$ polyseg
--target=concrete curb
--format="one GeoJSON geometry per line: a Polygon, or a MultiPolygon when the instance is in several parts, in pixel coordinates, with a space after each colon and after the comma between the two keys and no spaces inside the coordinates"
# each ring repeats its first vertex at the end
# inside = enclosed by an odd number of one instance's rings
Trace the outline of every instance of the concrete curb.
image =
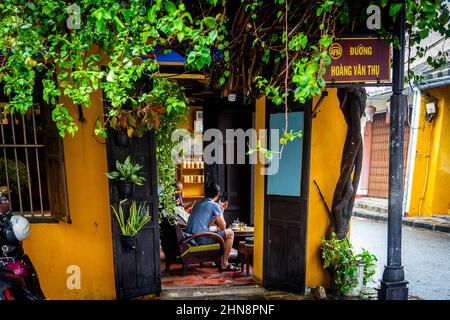
{"type": "MultiPolygon", "coordinates": [[[[416,218],[412,218],[404,217],[402,220],[403,225],[432,231],[436,231],[446,233],[450,233],[450,223],[446,224],[447,223],[436,223],[424,221],[423,219],[419,220],[416,218]]],[[[355,208],[353,212],[353,216],[358,217],[364,218],[380,222],[386,222],[388,218],[387,215],[362,209],[360,208],[355,208]]]]}

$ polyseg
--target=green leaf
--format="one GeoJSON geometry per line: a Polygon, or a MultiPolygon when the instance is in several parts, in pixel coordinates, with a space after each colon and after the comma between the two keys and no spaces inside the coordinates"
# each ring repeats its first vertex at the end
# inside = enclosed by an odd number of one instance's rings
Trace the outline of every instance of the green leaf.
{"type": "Polygon", "coordinates": [[[400,10],[401,9],[403,4],[401,3],[394,3],[396,4],[392,4],[389,10],[389,15],[393,17],[397,15],[397,14],[400,10]]]}
{"type": "Polygon", "coordinates": [[[208,17],[210,16],[203,18],[203,22],[208,29],[211,29],[215,27],[216,25],[216,18],[212,17],[208,17]]]}
{"type": "Polygon", "coordinates": [[[217,30],[213,30],[209,32],[209,38],[211,43],[213,43],[216,39],[218,35],[218,31],[217,30]]]}
{"type": "Polygon", "coordinates": [[[166,11],[170,14],[174,13],[176,11],[176,7],[174,3],[171,1],[165,1],[165,7],[166,11]]]}

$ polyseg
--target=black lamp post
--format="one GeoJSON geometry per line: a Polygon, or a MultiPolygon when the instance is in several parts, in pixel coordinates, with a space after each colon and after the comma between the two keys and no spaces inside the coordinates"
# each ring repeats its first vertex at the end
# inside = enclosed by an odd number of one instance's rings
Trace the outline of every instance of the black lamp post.
{"type": "Polygon", "coordinates": [[[402,0],[403,5],[401,9],[400,14],[396,21],[396,32],[399,39],[399,47],[394,47],[393,54],[393,94],[390,101],[390,136],[389,159],[389,189],[388,212],[388,248],[387,263],[385,267],[378,295],[379,300],[408,300],[408,290],[401,259],[402,222],[403,210],[402,206],[403,190],[404,145],[405,117],[405,111],[406,97],[403,93],[404,83],[404,62],[405,40],[405,12],[406,2],[402,0]]]}

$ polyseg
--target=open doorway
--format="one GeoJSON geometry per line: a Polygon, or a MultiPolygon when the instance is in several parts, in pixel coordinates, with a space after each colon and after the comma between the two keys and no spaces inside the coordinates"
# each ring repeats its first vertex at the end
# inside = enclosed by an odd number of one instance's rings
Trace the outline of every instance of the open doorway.
{"type": "Polygon", "coordinates": [[[161,279],[162,289],[194,287],[254,285],[252,264],[253,252],[253,214],[251,205],[253,192],[252,177],[252,167],[247,158],[242,164],[237,161],[238,154],[236,136],[227,135],[227,129],[241,129],[245,131],[252,127],[254,107],[250,104],[246,105],[238,101],[232,102],[210,93],[199,94],[195,93],[189,97],[191,101],[188,121],[181,127],[188,130],[194,138],[203,141],[203,135],[206,130],[214,129],[223,135],[223,161],[218,163],[209,163],[205,161],[203,152],[213,140],[204,142],[201,150],[194,150],[187,155],[179,165],[177,169],[176,179],[180,185],[180,197],[185,213],[178,214],[176,224],[165,223],[161,224],[161,279]],[[188,236],[184,233],[191,209],[205,197],[205,185],[212,182],[216,183],[220,188],[219,200],[229,202],[229,207],[223,212],[227,227],[234,230],[234,240],[229,261],[240,269],[235,271],[219,271],[218,264],[221,248],[204,248],[206,251],[198,251],[189,247],[200,247],[195,245],[195,240],[190,242],[188,236]],[[186,239],[189,243],[181,243],[186,239]]]}

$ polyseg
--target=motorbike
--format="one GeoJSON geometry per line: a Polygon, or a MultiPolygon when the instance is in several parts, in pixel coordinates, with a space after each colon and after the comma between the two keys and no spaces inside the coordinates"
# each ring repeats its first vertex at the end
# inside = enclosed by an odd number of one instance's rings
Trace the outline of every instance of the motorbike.
{"type": "Polygon", "coordinates": [[[0,192],[0,287],[0,300],[44,300],[45,296],[41,289],[39,279],[35,268],[30,259],[24,252],[21,242],[29,236],[30,229],[30,225],[26,218],[12,214],[8,200],[4,193],[0,192]]]}

